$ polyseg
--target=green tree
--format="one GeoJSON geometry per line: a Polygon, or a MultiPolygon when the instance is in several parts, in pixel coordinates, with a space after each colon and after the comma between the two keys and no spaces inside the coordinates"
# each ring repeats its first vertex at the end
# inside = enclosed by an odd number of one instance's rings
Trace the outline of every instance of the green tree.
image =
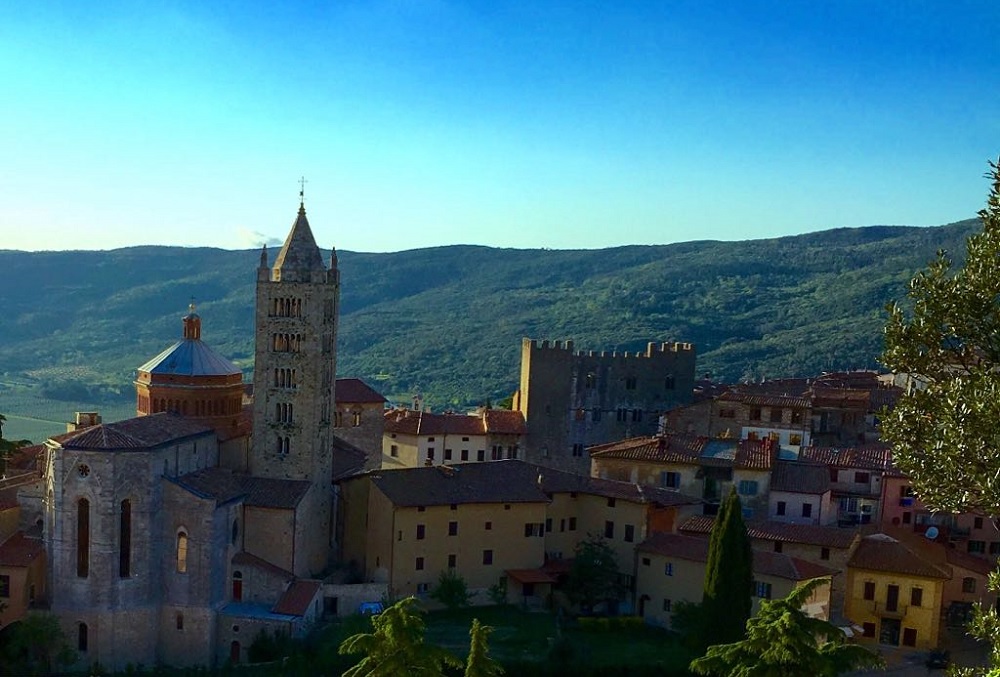
{"type": "Polygon", "coordinates": [[[469,595],[466,582],[453,568],[440,573],[437,585],[430,593],[430,597],[443,604],[450,610],[461,608],[469,605],[469,595]]]}
{"type": "Polygon", "coordinates": [[[6,465],[12,454],[18,449],[33,444],[30,440],[24,439],[15,441],[4,439],[3,434],[3,427],[7,419],[3,414],[0,414],[0,477],[6,472],[6,465]]]}
{"type": "Polygon", "coordinates": [[[602,602],[618,599],[622,591],[619,569],[614,549],[602,538],[595,535],[577,544],[565,588],[570,600],[588,612],[596,605],[602,602]]]}
{"type": "Polygon", "coordinates": [[[702,646],[707,645],[709,637],[722,643],[734,642],[743,636],[745,624],[751,613],[752,571],[752,554],[750,542],[743,519],[741,503],[734,486],[723,501],[711,531],[702,602],[704,628],[706,632],[701,636],[702,646]]]}
{"type": "MultiPolygon", "coordinates": [[[[950,513],[973,512],[994,517],[1000,515],[1000,428],[995,424],[1000,418],[1000,165],[991,161],[989,174],[992,184],[986,207],[979,212],[982,230],[968,237],[965,263],[956,270],[947,253],[943,251],[910,281],[907,302],[890,304],[882,361],[891,371],[911,376],[911,386],[893,409],[883,414],[880,435],[893,446],[895,463],[908,476],[922,502],[932,509],[950,513]]],[[[979,608],[971,629],[979,638],[992,640],[992,670],[977,673],[1000,677],[1000,623],[994,610],[979,608]]],[[[1000,590],[1000,574],[990,576],[990,588],[1000,590]]],[[[961,674],[978,674],[970,668],[961,674]]]]}
{"type": "Polygon", "coordinates": [[[73,663],[77,657],[70,645],[56,617],[50,614],[34,613],[28,615],[20,621],[5,628],[6,638],[0,658],[0,675],[47,675],[52,674],[73,663]]]}
{"type": "Polygon", "coordinates": [[[444,675],[445,667],[462,667],[462,662],[450,653],[439,647],[425,643],[424,638],[426,627],[422,614],[414,597],[408,597],[394,604],[372,618],[373,632],[356,634],[345,639],[338,648],[339,654],[364,654],[362,660],[356,665],[343,673],[343,677],[389,677],[406,674],[435,677],[444,675]]]}
{"type": "Polygon", "coordinates": [[[470,651],[465,664],[465,677],[497,677],[505,673],[499,663],[489,656],[488,638],[494,629],[489,626],[481,625],[478,619],[473,619],[470,629],[470,651]]]}
{"type": "Polygon", "coordinates": [[[845,643],[843,632],[827,621],[809,616],[801,609],[817,586],[828,585],[827,579],[815,579],[795,589],[784,600],[762,601],[759,613],[747,622],[745,637],[737,642],[710,646],[706,655],[693,661],[689,668],[697,674],[730,677],[831,677],[856,668],[882,666],[882,661],[877,655],[859,646],[845,643]]]}

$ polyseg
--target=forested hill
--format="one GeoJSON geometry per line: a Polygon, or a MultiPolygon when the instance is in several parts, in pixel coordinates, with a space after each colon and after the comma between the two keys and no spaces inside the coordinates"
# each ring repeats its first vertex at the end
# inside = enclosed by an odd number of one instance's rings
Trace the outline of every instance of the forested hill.
{"type": "MultiPolygon", "coordinates": [[[[942,248],[960,255],[977,220],[933,228],[877,227],[839,229],[786,238],[738,242],[703,241],[661,246],[630,246],[600,250],[525,250],[454,246],[381,254],[338,252],[343,277],[338,374],[364,378],[392,398],[405,399],[419,391],[435,406],[473,404],[507,395],[517,386],[520,338],[573,339],[579,349],[639,350],[650,340],[682,340],[697,344],[699,370],[722,380],[814,374],[822,370],[873,367],[880,349],[885,302],[904,296],[907,281],[942,248]]],[[[50,390],[82,390],[97,384],[131,397],[133,369],[180,337],[182,316],[193,296],[203,319],[203,338],[246,370],[252,369],[253,287],[259,252],[165,247],[136,247],[100,252],[0,252],[0,377],[40,383],[50,390]]]]}

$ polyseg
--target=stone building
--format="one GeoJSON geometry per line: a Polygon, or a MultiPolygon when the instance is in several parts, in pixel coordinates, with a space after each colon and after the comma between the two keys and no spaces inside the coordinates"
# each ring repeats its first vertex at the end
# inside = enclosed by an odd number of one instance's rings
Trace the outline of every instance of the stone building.
{"type": "Polygon", "coordinates": [[[691,401],[694,384],[696,350],[691,343],[649,343],[646,351],[631,353],[582,351],[574,352],[572,341],[561,342],[535,341],[525,338],[522,343],[520,386],[514,398],[514,409],[523,413],[529,432],[524,458],[533,463],[586,474],[591,467],[584,448],[634,436],[651,435],[658,433],[660,417],[668,410],[691,401]]]}

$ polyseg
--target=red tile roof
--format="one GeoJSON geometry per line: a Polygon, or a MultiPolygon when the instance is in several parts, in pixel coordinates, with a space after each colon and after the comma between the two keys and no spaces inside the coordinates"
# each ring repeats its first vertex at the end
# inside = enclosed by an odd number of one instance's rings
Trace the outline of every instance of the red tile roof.
{"type": "Polygon", "coordinates": [[[412,435],[440,435],[449,434],[469,436],[486,434],[483,418],[479,416],[449,413],[441,414],[403,409],[396,409],[385,412],[385,432],[412,435]]]}
{"type": "Polygon", "coordinates": [[[995,570],[995,568],[990,561],[984,558],[969,554],[950,547],[945,548],[947,563],[953,566],[986,576],[995,570]]]}
{"type": "Polygon", "coordinates": [[[104,423],[69,434],[59,442],[63,449],[120,451],[134,449],[147,449],[215,432],[211,426],[170,413],[158,413],[148,416],[137,417],[113,423],[104,423]]]}
{"type": "Polygon", "coordinates": [[[801,450],[799,456],[801,460],[821,463],[838,468],[889,471],[893,468],[892,461],[892,451],[890,447],[882,445],[847,448],[817,447],[806,447],[801,450]]]}
{"type": "Polygon", "coordinates": [[[483,411],[485,429],[488,434],[500,434],[523,435],[527,433],[527,429],[523,414],[519,411],[515,411],[500,409],[488,409],[483,411]]]}
{"type": "Polygon", "coordinates": [[[541,480],[542,490],[547,494],[576,492],[624,500],[644,504],[651,504],[665,507],[703,503],[702,499],[675,491],[658,487],[592,477],[557,470],[540,466],[533,466],[541,480]]]}
{"type": "Polygon", "coordinates": [[[406,507],[482,503],[547,503],[549,499],[539,486],[537,468],[518,460],[504,460],[484,463],[470,463],[451,466],[420,467],[378,471],[370,475],[372,483],[397,506],[406,507]]]}
{"type": "Polygon", "coordinates": [[[386,398],[361,380],[356,378],[337,378],[335,384],[335,398],[338,403],[382,403],[386,402],[386,398]]]}
{"type": "Polygon", "coordinates": [[[740,390],[730,390],[720,395],[717,399],[724,402],[738,402],[752,406],[782,407],[795,408],[809,408],[812,404],[808,397],[747,392],[740,390]]]}
{"type": "Polygon", "coordinates": [[[848,561],[848,567],[858,569],[887,572],[920,577],[949,579],[951,576],[938,567],[922,559],[914,552],[898,541],[884,534],[875,534],[862,539],[848,561]]]}
{"type": "Polygon", "coordinates": [[[247,494],[246,505],[261,507],[281,509],[292,509],[297,506],[311,486],[310,481],[300,480],[291,480],[255,477],[249,477],[244,480],[243,487],[247,494]]]}
{"type": "Polygon", "coordinates": [[[740,440],[737,446],[734,462],[734,468],[754,470],[770,470],[780,447],[777,442],[770,439],[748,440],[740,440]]]}
{"type": "Polygon", "coordinates": [[[291,480],[246,476],[221,467],[212,467],[198,470],[170,480],[200,497],[215,500],[219,505],[242,497],[246,505],[280,509],[292,509],[296,507],[312,484],[304,480],[291,480]]]}
{"type": "Polygon", "coordinates": [[[777,491],[810,494],[823,494],[830,490],[830,475],[828,467],[824,464],[799,461],[779,461],[773,466],[770,490],[777,491]]]}
{"type": "Polygon", "coordinates": [[[588,451],[591,458],[636,461],[654,463],[696,463],[709,438],[670,433],[659,437],[638,437],[590,447],[588,451]]]}
{"type": "MultiPolygon", "coordinates": [[[[777,553],[755,549],[752,553],[754,573],[798,581],[835,575],[837,570],[810,563],[804,560],[777,553]]],[[[638,551],[697,562],[708,562],[709,539],[702,537],[695,537],[664,533],[654,533],[637,547],[638,551]]]]}
{"type": "Polygon", "coordinates": [[[295,580],[295,575],[291,572],[283,568],[273,564],[261,558],[241,550],[232,557],[231,563],[235,566],[254,568],[287,581],[295,580]]]}
{"type": "Polygon", "coordinates": [[[297,616],[305,616],[322,585],[321,581],[301,579],[292,583],[279,599],[272,609],[272,613],[297,616]]]}
{"type": "Polygon", "coordinates": [[[555,576],[551,575],[542,569],[509,569],[504,571],[508,577],[521,583],[536,584],[556,583],[558,580],[555,576]]]}
{"type": "MultiPolygon", "coordinates": [[[[852,529],[814,525],[793,524],[769,520],[747,521],[748,533],[752,539],[808,544],[843,549],[849,548],[854,539],[856,531],[852,529]]],[[[710,534],[715,518],[707,516],[693,516],[686,521],[678,528],[682,533],[710,534]]]]}
{"type": "Polygon", "coordinates": [[[244,486],[245,476],[234,473],[231,469],[219,467],[212,467],[198,470],[176,478],[166,478],[201,498],[214,499],[218,505],[246,495],[246,490],[244,486]]]}
{"type": "Polygon", "coordinates": [[[44,555],[45,550],[44,546],[40,540],[26,537],[23,531],[18,531],[0,545],[0,566],[13,567],[26,567],[32,564],[35,560],[44,555]]]}

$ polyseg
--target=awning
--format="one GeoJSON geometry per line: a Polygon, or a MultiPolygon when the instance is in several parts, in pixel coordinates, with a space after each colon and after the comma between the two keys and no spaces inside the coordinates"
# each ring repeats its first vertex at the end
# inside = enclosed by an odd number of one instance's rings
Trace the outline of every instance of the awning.
{"type": "Polygon", "coordinates": [[[541,569],[514,569],[505,571],[506,575],[511,579],[519,582],[523,584],[549,584],[556,583],[557,580],[541,569]]]}

